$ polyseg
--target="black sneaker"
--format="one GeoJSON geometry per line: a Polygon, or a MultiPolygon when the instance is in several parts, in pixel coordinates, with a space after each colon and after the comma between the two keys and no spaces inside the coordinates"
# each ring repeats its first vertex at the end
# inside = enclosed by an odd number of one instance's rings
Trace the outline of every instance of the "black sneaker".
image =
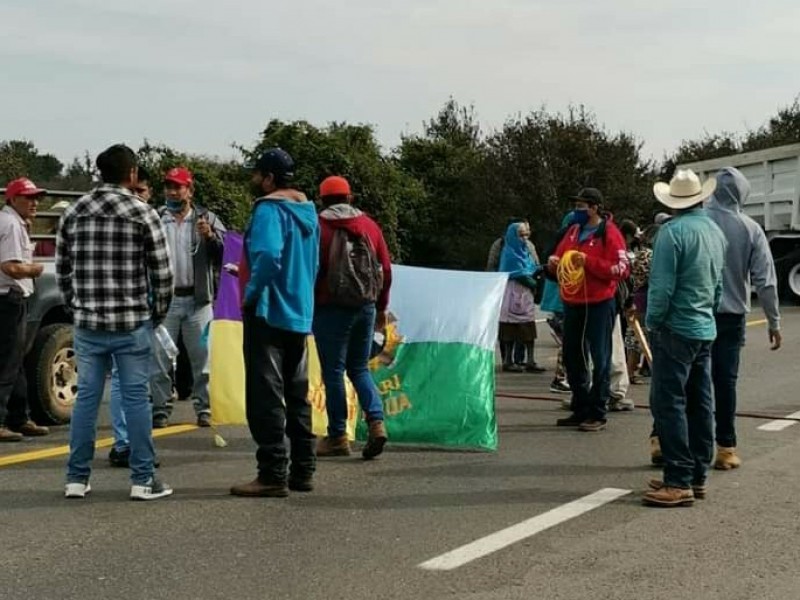
{"type": "Polygon", "coordinates": [[[169,418],[165,415],[156,415],[153,417],[153,421],[152,425],[153,429],[162,429],[168,427],[169,423],[169,418]]]}
{"type": "Polygon", "coordinates": [[[111,467],[124,468],[129,468],[130,450],[129,448],[120,451],[115,448],[112,448],[109,454],[109,462],[111,467]]]}
{"type": "MultiPolygon", "coordinates": [[[[109,454],[109,462],[111,467],[122,468],[128,468],[131,453],[129,448],[121,451],[112,448],[109,454]]],[[[156,454],[154,456],[154,468],[160,468],[160,462],[156,454]]]]}
{"type": "Polygon", "coordinates": [[[314,487],[312,475],[298,475],[290,474],[288,485],[289,490],[297,492],[312,492],[314,487]]]}
{"type": "Polygon", "coordinates": [[[582,422],[579,426],[579,430],[583,432],[599,432],[605,429],[607,424],[607,419],[590,419],[582,422]]]}
{"type": "Polygon", "coordinates": [[[578,427],[586,420],[574,414],[571,414],[569,417],[558,419],[555,424],[559,427],[578,427]]]}
{"type": "Polygon", "coordinates": [[[569,385],[565,380],[559,379],[554,379],[549,388],[552,393],[570,393],[571,389],[569,385]]]}
{"type": "Polygon", "coordinates": [[[202,428],[206,428],[211,427],[211,415],[207,413],[201,413],[197,418],[197,426],[202,428]]]}
{"type": "Polygon", "coordinates": [[[173,489],[156,478],[152,477],[147,484],[139,485],[131,485],[130,500],[143,501],[155,500],[173,495],[173,489]]]}

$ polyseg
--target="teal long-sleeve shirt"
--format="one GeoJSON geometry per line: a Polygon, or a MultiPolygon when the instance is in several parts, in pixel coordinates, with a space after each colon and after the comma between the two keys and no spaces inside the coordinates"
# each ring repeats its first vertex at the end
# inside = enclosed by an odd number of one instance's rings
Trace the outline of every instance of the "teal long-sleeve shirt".
{"type": "Polygon", "coordinates": [[[663,327],[687,339],[706,341],[716,339],[716,327],[714,314],[719,305],[722,292],[722,274],[727,243],[721,229],[707,216],[705,209],[696,209],[680,214],[661,227],[656,238],[653,254],[649,284],[646,325],[649,330],[656,330],[663,327]]]}

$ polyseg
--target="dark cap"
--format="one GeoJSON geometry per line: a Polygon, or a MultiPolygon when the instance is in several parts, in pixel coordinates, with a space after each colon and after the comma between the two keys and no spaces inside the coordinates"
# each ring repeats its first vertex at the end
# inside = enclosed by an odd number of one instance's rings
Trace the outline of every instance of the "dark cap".
{"type": "Polygon", "coordinates": [[[601,192],[595,188],[588,187],[582,189],[577,195],[570,198],[571,202],[584,202],[590,205],[603,205],[604,200],[601,192]]]}
{"type": "Polygon", "coordinates": [[[254,163],[247,165],[251,170],[257,170],[263,174],[270,173],[277,177],[281,177],[285,179],[290,179],[294,176],[295,163],[291,156],[284,150],[276,147],[277,148],[271,148],[262,153],[254,163]]]}

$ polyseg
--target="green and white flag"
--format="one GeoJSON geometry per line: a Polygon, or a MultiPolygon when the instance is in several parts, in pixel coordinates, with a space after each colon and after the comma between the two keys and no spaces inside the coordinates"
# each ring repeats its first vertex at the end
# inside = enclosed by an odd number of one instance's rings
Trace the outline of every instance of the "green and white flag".
{"type": "MultiPolygon", "coordinates": [[[[381,394],[389,440],[393,443],[411,443],[494,450],[497,446],[497,427],[495,413],[495,348],[501,304],[507,280],[507,274],[434,270],[396,266],[394,270],[389,323],[383,352],[371,362],[372,373],[381,394]]],[[[366,424],[361,420],[356,431],[359,439],[366,439],[366,424]]]]}

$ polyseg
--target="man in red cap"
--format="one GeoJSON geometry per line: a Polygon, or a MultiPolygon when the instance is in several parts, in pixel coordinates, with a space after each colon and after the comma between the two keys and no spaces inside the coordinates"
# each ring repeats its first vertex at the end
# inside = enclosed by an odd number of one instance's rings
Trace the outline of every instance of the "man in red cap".
{"type": "Polygon", "coordinates": [[[380,455],[387,440],[381,399],[368,367],[374,332],[385,330],[391,280],[391,258],[381,229],[371,218],[352,206],[353,198],[348,180],[333,175],[324,180],[320,187],[320,196],[324,209],[320,214],[320,264],[315,293],[316,306],[313,329],[326,391],[326,406],[328,417],[328,435],[317,444],[317,456],[346,456],[351,453],[346,433],[347,408],[344,378],[345,371],[355,387],[361,408],[365,414],[369,426],[368,441],[361,455],[367,460],[380,455]]]}
{"type": "MultiPolygon", "coordinates": [[[[192,396],[198,426],[209,427],[211,423],[208,383],[208,348],[202,337],[213,317],[212,305],[217,285],[216,275],[221,267],[223,240],[226,229],[221,220],[211,211],[193,202],[194,178],[190,170],[184,167],[177,167],[168,171],[164,178],[165,207],[160,212],[171,255],[175,279],[175,294],[164,322],[165,326],[175,343],[181,335],[193,376],[192,396]]],[[[159,368],[151,383],[153,399],[153,428],[166,428],[172,409],[171,402],[172,394],[171,361],[162,349],[157,349],[156,358],[159,368]]]]}
{"type": "Polygon", "coordinates": [[[0,212],[0,442],[11,442],[23,440],[23,436],[40,436],[49,434],[48,428],[37,426],[30,418],[27,403],[27,384],[23,366],[26,340],[27,299],[34,291],[33,279],[37,278],[43,273],[43,264],[33,262],[33,247],[28,234],[29,223],[35,216],[38,199],[46,193],[27,178],[20,178],[9,183],[5,191],[6,205],[0,212]]]}

